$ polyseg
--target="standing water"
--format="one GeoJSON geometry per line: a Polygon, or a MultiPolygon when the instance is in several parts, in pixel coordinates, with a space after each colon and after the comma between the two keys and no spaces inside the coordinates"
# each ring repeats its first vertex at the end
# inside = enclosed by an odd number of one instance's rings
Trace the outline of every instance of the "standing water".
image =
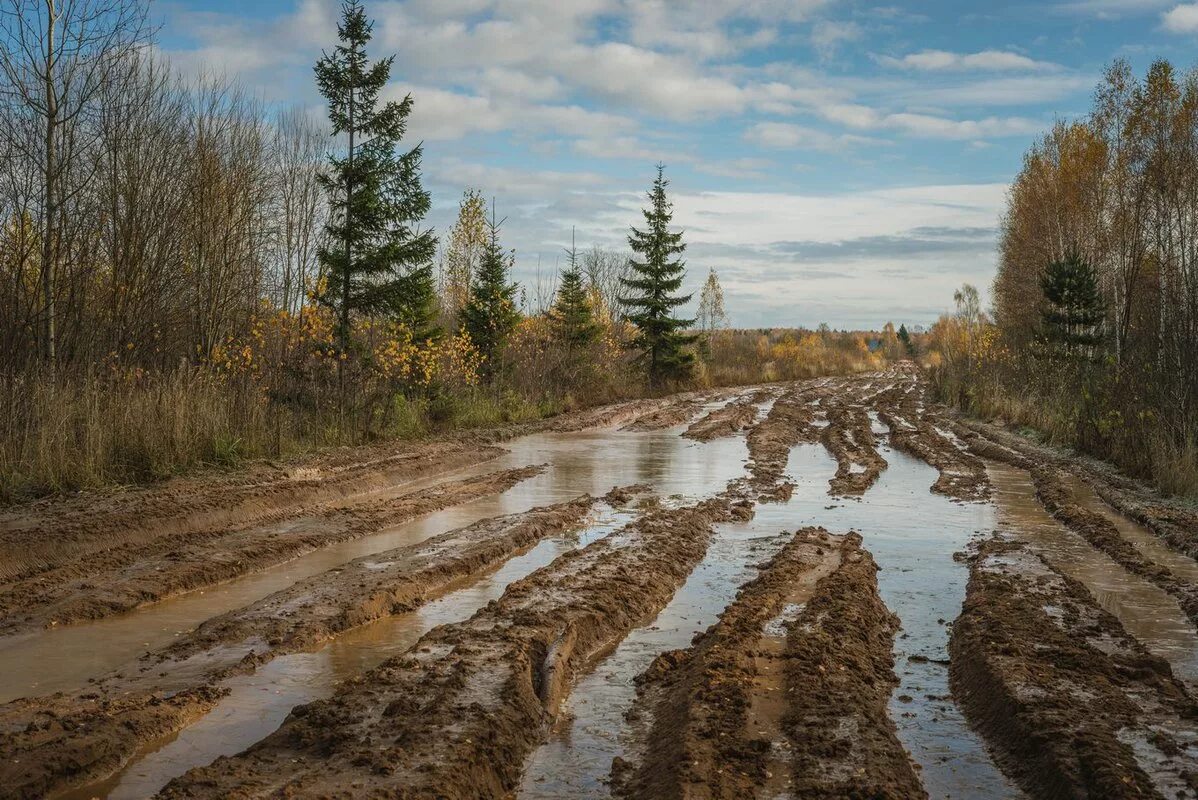
{"type": "MultiPolygon", "coordinates": [[[[411,613],[390,617],[341,635],[315,651],[277,657],[252,675],[235,677],[224,683],[232,691],[214,710],[189,727],[144,749],[117,776],[68,794],[64,798],[132,798],[150,796],[172,778],[223,755],[238,753],[273,732],[295,706],[330,696],[338,684],[408,649],[419,637],[436,625],[462,620],[502,594],[507,585],[552,562],[557,556],[601,538],[631,519],[633,511],[611,511],[579,533],[549,539],[504,563],[498,570],[411,613]]],[[[356,557],[415,542],[488,516],[521,512],[535,506],[572,499],[582,493],[599,494],[618,484],[644,483],[673,503],[690,502],[719,492],[732,479],[743,474],[746,451],[744,439],[725,439],[703,444],[680,437],[681,428],[643,433],[595,432],[530,436],[508,444],[511,455],[461,474],[533,463],[551,463],[548,471],[501,494],[441,512],[376,535],[315,553],[297,561],[316,560],[326,569],[356,557]]],[[[251,594],[261,573],[232,583],[249,584],[240,594],[251,594]]],[[[158,611],[159,605],[132,614],[133,618],[158,611]]],[[[161,604],[168,607],[190,600],[191,595],[161,604]]]]}
{"type": "Polygon", "coordinates": [[[803,444],[793,449],[788,470],[797,487],[788,503],[759,505],[754,521],[721,526],[705,560],[654,622],[633,632],[578,685],[567,700],[548,743],[536,751],[528,762],[519,795],[524,798],[605,797],[612,758],[626,757],[644,723],[633,729],[623,716],[635,699],[634,679],[661,651],[688,646],[693,634],[710,626],[753,572],[751,565],[765,561],[789,538],[778,534],[813,524],[835,533],[857,530],[881,568],[878,585],[884,601],[903,621],[903,631],[895,646],[900,685],[890,706],[901,740],[921,769],[925,787],[932,798],[1011,798],[1023,796],[996,768],[982,743],[970,729],[950,697],[947,682],[947,622],[959,614],[969,570],[952,557],[976,535],[993,527],[993,507],[983,504],[958,504],[928,492],[937,475],[934,469],[899,452],[886,452],[890,467],[861,500],[830,498],[826,491],[837,464],[820,445],[803,444]]]}

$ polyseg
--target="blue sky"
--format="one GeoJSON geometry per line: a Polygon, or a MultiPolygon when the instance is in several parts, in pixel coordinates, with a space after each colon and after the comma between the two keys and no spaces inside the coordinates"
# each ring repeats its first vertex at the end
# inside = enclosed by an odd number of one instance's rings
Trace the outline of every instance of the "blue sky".
{"type": "MultiPolygon", "coordinates": [[[[1198,38],[1198,6],[1167,0],[1071,0],[1017,3],[808,0],[365,0],[375,25],[374,55],[397,54],[390,93],[414,95],[411,137],[425,142],[425,179],[435,198],[430,223],[441,232],[451,225],[462,190],[472,186],[497,199],[506,244],[517,249],[517,275],[532,291],[548,283],[575,228],[578,244],[621,247],[659,160],[666,162],[676,205],[676,221],[688,234],[689,288],[698,288],[710,267],[719,272],[734,325],[880,326],[885,321],[927,324],[950,305],[952,288],[967,280],[986,290],[994,274],[996,228],[1007,188],[1029,144],[1056,119],[1083,116],[1105,63],[1122,56],[1140,73],[1158,56],[1188,69],[1198,38]]],[[[337,5],[327,0],[180,0],[156,3],[162,50],[185,72],[215,71],[235,78],[270,104],[323,111],[310,75],[321,48],[334,42],[337,5]]]]}

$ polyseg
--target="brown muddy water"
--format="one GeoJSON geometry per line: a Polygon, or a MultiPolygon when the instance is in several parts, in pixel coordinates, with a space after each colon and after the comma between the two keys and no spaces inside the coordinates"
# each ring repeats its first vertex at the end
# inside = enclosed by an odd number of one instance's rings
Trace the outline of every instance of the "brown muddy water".
{"type": "MultiPolygon", "coordinates": [[[[1023,540],[1061,572],[1081,582],[1102,608],[1116,617],[1127,632],[1137,639],[1151,652],[1169,662],[1176,676],[1192,688],[1198,688],[1198,634],[1174,598],[1151,582],[1130,572],[1057,521],[1036,500],[1030,475],[1026,471],[1004,464],[992,462],[987,465],[993,487],[994,498],[999,510],[999,528],[1023,540]]],[[[1099,498],[1079,493],[1074,500],[1093,510],[1102,512],[1105,506],[1099,498]]],[[[1131,530],[1121,531],[1130,538],[1131,530]]]]}
{"type": "MultiPolygon", "coordinates": [[[[299,581],[364,555],[411,544],[488,517],[523,512],[535,506],[565,501],[585,492],[601,495],[616,485],[647,483],[663,496],[703,497],[723,489],[727,481],[741,474],[746,451],[742,440],[725,439],[703,444],[681,438],[676,430],[639,433],[594,432],[529,436],[506,444],[509,454],[485,464],[438,476],[434,482],[532,464],[549,463],[547,471],[505,492],[440,511],[368,536],[323,549],[262,571],[148,606],[133,613],[89,623],[0,639],[0,701],[82,688],[89,678],[120,668],[141,653],[161,646],[210,617],[244,606],[299,581]]],[[[391,494],[412,491],[416,486],[407,483],[391,494]]],[[[368,495],[373,498],[389,494],[381,492],[368,495]]]]}
{"type": "MultiPolygon", "coordinates": [[[[566,500],[585,492],[598,495],[617,485],[644,483],[666,503],[678,504],[710,496],[744,473],[747,452],[743,438],[727,438],[703,444],[680,437],[681,427],[664,431],[537,435],[509,443],[510,456],[439,479],[533,463],[551,463],[545,474],[524,482],[502,494],[442,511],[372,536],[296,559],[284,576],[271,569],[207,591],[202,598],[188,595],[141,610],[120,621],[168,614],[171,621],[185,617],[192,626],[210,616],[243,605],[293,582],[363,555],[415,542],[484,518],[566,500]]],[[[635,511],[608,509],[593,523],[570,535],[548,539],[504,563],[496,571],[413,612],[388,618],[342,635],[314,652],[277,657],[253,674],[226,681],[231,692],[212,712],[181,732],[147,747],[116,776],[70,793],[65,798],[133,798],[150,796],[174,777],[221,756],[237,753],[274,731],[295,706],[331,695],[337,684],[403,651],[434,626],[464,619],[501,594],[508,584],[548,564],[561,554],[600,538],[628,521],[635,511]]],[[[67,667],[55,676],[37,678],[43,686],[52,681],[66,684],[102,670],[67,667]]],[[[108,622],[47,633],[50,638],[65,633],[83,640],[90,629],[112,629],[108,622]]],[[[111,669],[143,649],[112,646],[111,669]]]]}
{"type": "MultiPolygon", "coordinates": [[[[836,472],[836,462],[821,445],[804,444],[792,449],[788,471],[797,488],[788,503],[759,505],[753,521],[721,526],[706,558],[658,618],[631,634],[574,688],[550,739],[529,760],[519,794],[521,798],[605,797],[613,757],[635,758],[639,738],[652,722],[642,717],[631,724],[623,717],[635,700],[634,678],[662,651],[688,646],[693,635],[714,623],[739,586],[756,574],[753,565],[764,562],[790,538],[780,533],[818,524],[835,533],[857,530],[881,567],[878,584],[884,601],[903,621],[903,630],[896,642],[896,671],[902,681],[890,706],[901,740],[921,769],[925,786],[932,798],[1015,798],[1023,795],[998,771],[978,737],[968,727],[948,692],[946,663],[948,622],[959,614],[968,575],[967,566],[952,559],[973,537],[994,527],[994,508],[987,504],[957,504],[928,491],[938,475],[933,468],[901,453],[884,450],[890,467],[861,500],[833,498],[827,495],[828,479],[836,472]]],[[[887,429],[875,421],[878,434],[887,429]]]]}

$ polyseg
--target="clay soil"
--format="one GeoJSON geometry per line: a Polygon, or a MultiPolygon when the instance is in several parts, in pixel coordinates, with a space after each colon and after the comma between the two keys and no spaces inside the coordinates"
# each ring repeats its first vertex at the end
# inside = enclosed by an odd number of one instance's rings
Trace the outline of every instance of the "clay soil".
{"type": "Polygon", "coordinates": [[[834,536],[821,529],[802,529],[740,593],[718,622],[685,650],[664,653],[639,678],[637,715],[649,715],[653,721],[639,763],[615,764],[616,796],[631,798],[858,797],[920,797],[923,790],[886,714],[886,703],[895,680],[891,650],[897,624],[877,595],[875,568],[858,535],[834,536]]]}
{"type": "Polygon", "coordinates": [[[1198,792],[1198,706],[1164,661],[1149,654],[1141,644],[1127,635],[1113,616],[1101,610],[1084,587],[1059,573],[1023,545],[996,538],[984,544],[973,559],[965,607],[953,630],[950,646],[952,687],[964,710],[1000,753],[1001,763],[1033,797],[1139,798],[1192,797],[1198,792]]]}
{"type": "MultiPolygon", "coordinates": [[[[0,787],[0,796],[36,797],[57,789],[103,779],[124,764],[139,748],[183,727],[209,710],[226,692],[220,682],[231,675],[251,672],[276,656],[311,648],[334,635],[386,616],[411,611],[545,538],[578,526],[596,502],[587,496],[568,502],[485,520],[413,545],[371,555],[302,581],[239,610],[213,618],[173,643],[99,679],[81,695],[60,694],[0,705],[0,787]]],[[[626,494],[618,489],[607,498],[617,503],[626,494]]]]}

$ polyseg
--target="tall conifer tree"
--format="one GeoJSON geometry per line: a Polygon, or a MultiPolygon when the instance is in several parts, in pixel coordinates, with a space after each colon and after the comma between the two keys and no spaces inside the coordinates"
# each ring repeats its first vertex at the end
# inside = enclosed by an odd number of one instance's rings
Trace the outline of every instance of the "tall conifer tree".
{"type": "Polygon", "coordinates": [[[641,351],[641,357],[647,368],[650,385],[658,389],[669,381],[683,380],[691,374],[695,358],[689,347],[698,337],[684,333],[695,321],[673,317],[674,310],[690,301],[692,295],[678,295],[685,273],[685,262],[679,257],[686,249],[681,232],[671,232],[670,225],[673,214],[666,192],[668,182],[664,177],[664,165],[658,164],[656,180],[648,194],[650,207],[642,211],[647,227],[643,230],[633,227],[629,239],[630,248],[643,260],[632,259],[629,263],[631,277],[620,278],[627,294],[619,299],[628,310],[626,317],[639,329],[632,346],[641,351]]]}
{"type": "Polygon", "coordinates": [[[489,226],[489,238],[472,283],[469,299],[461,314],[463,326],[484,359],[482,373],[491,380],[501,371],[501,361],[508,339],[521,318],[516,303],[517,285],[510,281],[511,256],[500,247],[499,230],[502,222],[496,223],[493,210],[489,226]]]}
{"type": "Polygon", "coordinates": [[[372,26],[359,0],[345,0],[338,29],[339,44],[319,60],[315,67],[317,86],[327,101],[333,135],[344,135],[347,144],[341,155],[330,155],[328,172],[320,178],[333,212],[326,229],[330,240],[318,253],[329,281],[319,300],[333,308],[337,316],[337,337],[343,353],[350,348],[353,315],[387,313],[410,327],[417,340],[435,336],[436,296],[432,262],[437,242],[431,230],[418,229],[430,206],[430,197],[420,184],[421,145],[398,153],[413,102],[410,94],[401,101],[379,104],[379,94],[389,80],[394,56],[370,63],[364,50],[372,37],[372,26]]]}

